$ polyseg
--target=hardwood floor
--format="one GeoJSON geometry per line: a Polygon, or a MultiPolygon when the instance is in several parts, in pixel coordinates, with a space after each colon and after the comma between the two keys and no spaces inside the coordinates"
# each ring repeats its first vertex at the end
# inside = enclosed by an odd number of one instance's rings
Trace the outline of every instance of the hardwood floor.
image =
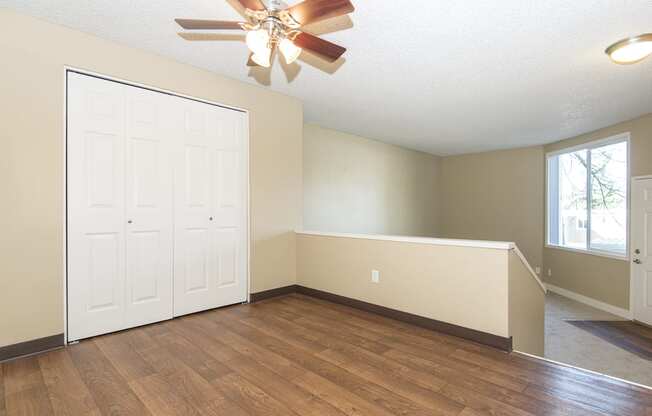
{"type": "Polygon", "coordinates": [[[0,364],[0,416],[29,415],[315,415],[457,415],[466,416],[489,415],[628,415],[652,416],[652,391],[628,384],[514,354],[508,354],[486,347],[343,306],[299,295],[291,295],[251,305],[241,305],[193,315],[170,321],[95,338],[64,349],[0,364]]]}

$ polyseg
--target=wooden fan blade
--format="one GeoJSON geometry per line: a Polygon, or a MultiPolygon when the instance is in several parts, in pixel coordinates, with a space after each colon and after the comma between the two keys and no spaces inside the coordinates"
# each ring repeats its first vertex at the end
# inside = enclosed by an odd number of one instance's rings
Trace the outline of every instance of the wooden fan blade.
{"type": "Polygon", "coordinates": [[[260,1],[262,0],[237,0],[244,8],[256,11],[262,11],[266,10],[266,9],[265,5],[260,1]]]}
{"type": "Polygon", "coordinates": [[[294,38],[293,43],[300,48],[313,52],[317,54],[330,62],[334,62],[342,56],[346,50],[346,48],[340,46],[305,32],[301,32],[294,38]]]}
{"type": "Polygon", "coordinates": [[[287,9],[287,11],[295,21],[301,25],[305,25],[322,20],[350,13],[354,11],[354,7],[350,0],[306,0],[287,9]]]}
{"type": "Polygon", "coordinates": [[[174,19],[182,28],[190,30],[242,30],[241,22],[231,21],[205,20],[201,19],[174,19]]]}

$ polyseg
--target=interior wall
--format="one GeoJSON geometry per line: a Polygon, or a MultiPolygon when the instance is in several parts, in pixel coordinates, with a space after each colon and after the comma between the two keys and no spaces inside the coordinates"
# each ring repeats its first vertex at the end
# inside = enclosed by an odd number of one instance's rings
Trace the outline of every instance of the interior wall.
{"type": "Polygon", "coordinates": [[[296,283],[296,246],[293,230],[302,225],[302,139],[303,115],[300,101],[257,86],[236,81],[155,55],[111,42],[0,8],[0,25],[4,32],[21,35],[0,37],[0,87],[2,123],[0,134],[3,146],[0,167],[0,189],[4,198],[0,208],[0,225],[3,233],[0,245],[0,346],[62,333],[64,324],[63,280],[64,220],[64,165],[63,161],[64,103],[64,66],[67,65],[208,100],[248,109],[250,113],[251,261],[252,293],[296,283]]]}
{"type": "Polygon", "coordinates": [[[436,156],[403,148],[313,125],[307,124],[304,128],[304,229],[318,231],[423,236],[437,235],[438,223],[437,195],[440,159],[436,156]]]}
{"type": "Polygon", "coordinates": [[[439,237],[484,240],[491,240],[515,242],[533,268],[543,265],[544,197],[544,185],[543,170],[544,152],[542,146],[445,157],[440,160],[441,169],[439,178],[440,220],[439,237]]]}
{"type": "Polygon", "coordinates": [[[465,327],[504,337],[509,337],[508,318],[508,250],[376,240],[361,238],[303,235],[297,236],[297,270],[298,284],[310,288],[465,327]],[[379,270],[379,283],[371,283],[371,270],[379,270]]]}
{"type": "MultiPolygon", "coordinates": [[[[571,252],[553,248],[544,248],[544,259],[545,267],[544,280],[548,283],[620,308],[629,310],[630,280],[630,265],[629,260],[621,260],[602,257],[583,253],[571,252]],[[547,276],[547,269],[551,270],[552,276],[547,276]]],[[[639,118],[545,146],[546,153],[628,132],[630,133],[630,167],[632,176],[642,176],[652,174],[652,113],[639,118]]]]}

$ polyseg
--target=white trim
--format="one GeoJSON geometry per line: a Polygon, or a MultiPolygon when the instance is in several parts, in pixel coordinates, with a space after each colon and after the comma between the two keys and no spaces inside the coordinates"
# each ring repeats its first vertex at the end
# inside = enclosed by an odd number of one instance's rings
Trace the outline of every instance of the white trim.
{"type": "Polygon", "coordinates": [[[64,65],[64,71],[66,72],[70,71],[99,78],[132,86],[147,89],[152,91],[171,95],[220,107],[234,110],[249,114],[249,109],[239,107],[214,101],[180,93],[176,91],[150,85],[129,80],[107,75],[89,70],[67,65],[64,65]]]}
{"type": "Polygon", "coordinates": [[[68,346],[68,323],[67,315],[68,311],[67,294],[67,264],[68,260],[67,251],[67,234],[68,229],[67,214],[67,152],[67,115],[68,75],[68,70],[64,66],[63,75],[63,101],[64,99],[63,108],[63,152],[62,156],[63,160],[63,170],[62,181],[63,199],[62,203],[63,209],[62,251],[63,261],[63,323],[64,346],[68,346]]]}
{"type": "Polygon", "coordinates": [[[515,244],[513,249],[515,253],[520,259],[526,268],[530,273],[534,279],[542,289],[544,294],[548,293],[547,292],[547,289],[543,282],[540,279],[536,273],[532,268],[529,263],[525,257],[516,245],[515,244]]]}
{"type": "Polygon", "coordinates": [[[411,243],[448,246],[483,248],[503,250],[512,250],[516,245],[512,242],[491,241],[477,240],[445,239],[422,237],[386,235],[364,234],[336,233],[298,230],[294,233],[301,235],[321,236],[325,237],[348,238],[374,240],[411,243]]]}
{"type": "Polygon", "coordinates": [[[598,309],[602,311],[607,312],[625,319],[629,320],[633,319],[631,311],[605,303],[601,301],[594,299],[548,283],[546,283],[547,289],[552,292],[565,297],[598,309]]]}
{"type": "Polygon", "coordinates": [[[246,115],[246,139],[245,143],[247,188],[246,195],[247,217],[246,225],[247,251],[246,273],[247,277],[246,302],[250,301],[251,281],[251,180],[250,163],[251,159],[250,148],[250,111],[247,109],[224,104],[149,85],[106,75],[92,71],[71,66],[64,65],[63,70],[64,79],[63,132],[63,209],[64,220],[63,239],[63,296],[64,306],[63,310],[64,316],[64,345],[68,345],[67,316],[68,305],[67,300],[67,278],[68,274],[67,265],[67,144],[67,95],[68,89],[67,76],[68,72],[74,72],[132,86],[196,101],[228,109],[239,111],[246,115]]]}
{"type": "Polygon", "coordinates": [[[595,375],[609,379],[639,387],[649,390],[652,390],[652,387],[641,384],[631,381],[623,379],[599,372],[579,367],[569,364],[557,361],[547,358],[531,354],[516,350],[512,351],[515,353],[526,356],[530,358],[547,362],[557,365],[577,370],[595,375]]]}
{"type": "Polygon", "coordinates": [[[643,175],[641,176],[635,176],[630,179],[634,180],[645,180],[652,179],[652,175],[643,175]]]}
{"type": "Polygon", "coordinates": [[[615,260],[629,261],[629,257],[625,255],[620,255],[603,252],[595,250],[590,250],[578,249],[550,244],[545,244],[545,248],[561,250],[579,254],[590,255],[607,258],[615,260]]]}
{"type": "Polygon", "coordinates": [[[250,303],[251,289],[251,175],[251,156],[250,149],[251,145],[250,130],[250,122],[249,111],[245,111],[246,117],[246,139],[245,143],[246,163],[247,188],[246,191],[246,207],[247,211],[246,228],[247,243],[246,248],[247,252],[246,255],[247,259],[246,264],[247,272],[246,270],[247,280],[246,303],[250,303]]]}

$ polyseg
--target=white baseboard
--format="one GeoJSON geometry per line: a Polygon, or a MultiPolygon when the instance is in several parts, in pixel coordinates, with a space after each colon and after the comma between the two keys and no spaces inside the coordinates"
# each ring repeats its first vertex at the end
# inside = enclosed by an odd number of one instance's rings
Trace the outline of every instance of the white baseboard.
{"type": "Polygon", "coordinates": [[[613,314],[628,320],[632,320],[633,318],[632,312],[626,309],[620,308],[580,294],[573,292],[569,290],[546,283],[547,289],[552,292],[587,305],[606,312],[613,314]]]}

